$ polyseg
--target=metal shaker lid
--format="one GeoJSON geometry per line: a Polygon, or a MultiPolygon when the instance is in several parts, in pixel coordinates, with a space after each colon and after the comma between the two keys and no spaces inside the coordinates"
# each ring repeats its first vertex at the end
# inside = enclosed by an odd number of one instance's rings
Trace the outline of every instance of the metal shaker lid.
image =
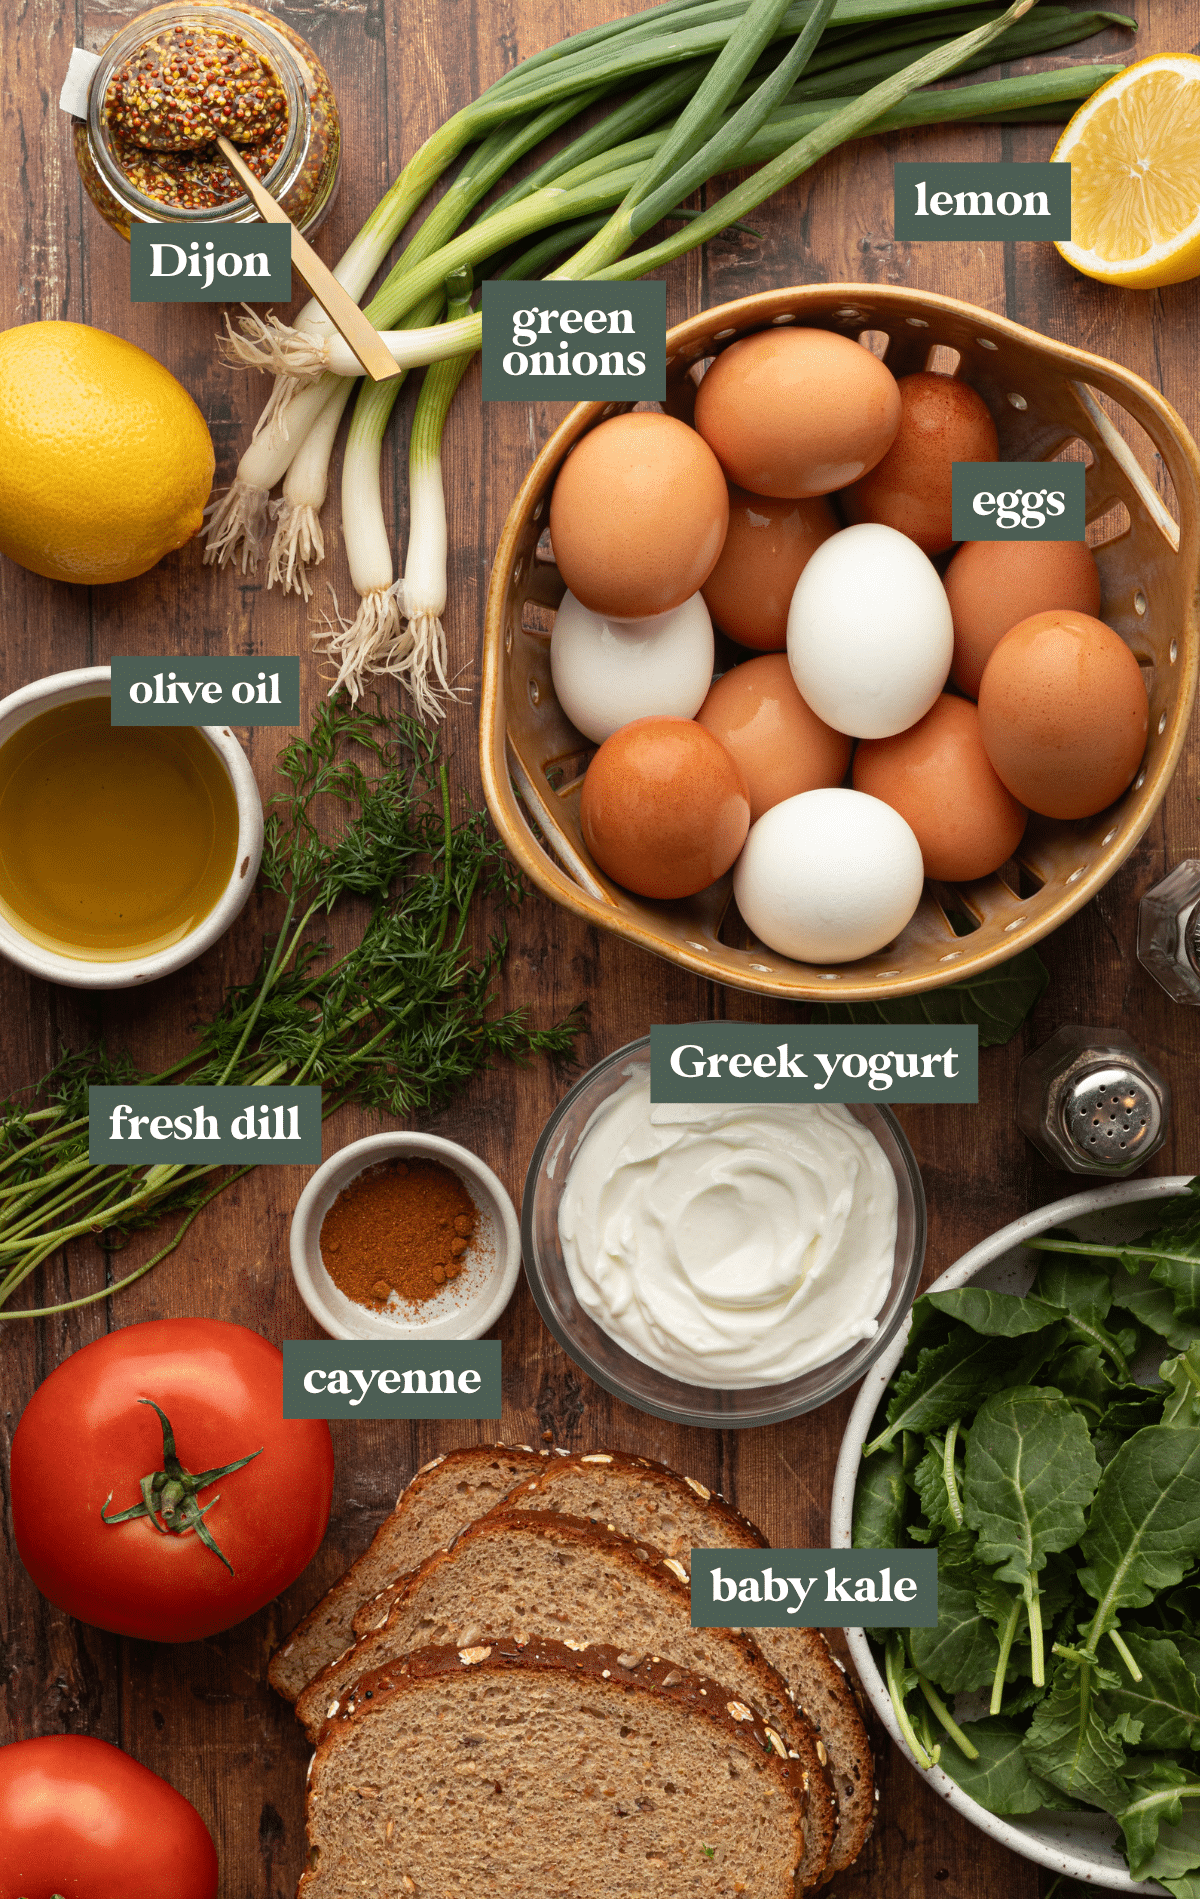
{"type": "Polygon", "coordinates": [[[1126,1172],[1154,1151],[1163,1123],[1161,1102],[1135,1067],[1112,1063],[1086,1070],[1071,1077],[1061,1100],[1061,1112],[1064,1130],[1071,1148],[1093,1168],[1126,1172]]]}

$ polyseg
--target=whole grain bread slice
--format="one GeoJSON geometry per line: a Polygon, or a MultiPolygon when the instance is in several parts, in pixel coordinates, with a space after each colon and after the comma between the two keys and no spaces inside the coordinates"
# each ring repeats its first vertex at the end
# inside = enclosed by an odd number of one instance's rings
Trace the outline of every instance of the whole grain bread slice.
{"type": "Polygon", "coordinates": [[[717,1684],[663,1661],[630,1663],[616,1648],[569,1649],[559,1642],[496,1643],[420,1650],[397,1666],[368,1675],[324,1730],[313,1762],[307,1804],[309,1862],[297,1899],[422,1899],[483,1891],[496,1899],[706,1899],[791,1899],[794,1873],[803,1853],[805,1797],[799,1768],[764,1724],[717,1684]]]}
{"type": "MultiPolygon", "coordinates": [[[[691,1547],[770,1547],[760,1530],[707,1487],[655,1461],[619,1452],[596,1452],[559,1458],[519,1482],[503,1507],[556,1510],[604,1522],[632,1537],[647,1539],[689,1569],[691,1547]]],[[[838,1830],[826,1869],[829,1876],[853,1863],[872,1831],[875,1815],[874,1765],[869,1737],[847,1679],[819,1629],[761,1629],[754,1631],[760,1647],[786,1681],[797,1704],[810,1719],[827,1754],[838,1807],[838,1830]]]]}
{"type": "Polygon", "coordinates": [[[838,1809],[838,1828],[826,1871],[827,1879],[854,1863],[874,1828],[876,1813],[875,1768],[870,1738],[849,1680],[819,1629],[761,1628],[754,1631],[759,1646],[785,1680],[816,1731],[827,1755],[838,1809]]]}
{"type": "Polygon", "coordinates": [[[354,1612],[396,1578],[416,1568],[426,1556],[449,1543],[465,1523],[487,1512],[522,1478],[543,1468],[550,1454],[523,1447],[472,1446],[444,1454],[421,1468],[400,1495],[394,1510],[381,1526],[369,1547],[292,1631],[271,1658],[267,1676],[273,1688],[289,1702],[295,1702],[308,1683],[344,1651],[353,1638],[352,1619],[354,1612]]]}
{"type": "Polygon", "coordinates": [[[500,1635],[557,1639],[576,1650],[599,1643],[616,1646],[628,1662],[649,1654],[715,1680],[767,1721],[799,1764],[809,1791],[805,1852],[797,1876],[802,1889],[818,1884],[824,1872],[836,1832],[836,1812],[830,1782],[810,1724],[795,1708],[786,1685],[750,1635],[729,1629],[691,1627],[689,1590],[681,1563],[604,1526],[557,1513],[501,1510],[468,1524],[449,1549],[428,1557],[419,1570],[394,1588],[387,1623],[367,1634],[303,1692],[295,1711],[314,1741],[363,1673],[398,1662],[411,1651],[449,1643],[463,1649],[500,1635]]]}

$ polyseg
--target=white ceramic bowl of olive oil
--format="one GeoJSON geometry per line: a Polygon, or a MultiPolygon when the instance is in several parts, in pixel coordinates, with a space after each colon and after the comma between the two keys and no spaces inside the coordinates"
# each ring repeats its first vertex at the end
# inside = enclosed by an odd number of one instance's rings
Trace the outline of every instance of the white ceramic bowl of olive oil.
{"type": "Polygon", "coordinates": [[[227,727],[113,727],[110,718],[110,667],[100,666],[65,672],[33,682],[0,701],[0,954],[41,978],[78,988],[109,989],[145,984],[194,960],[222,935],[245,904],[256,879],[263,845],[263,805],[241,744],[227,727]]]}

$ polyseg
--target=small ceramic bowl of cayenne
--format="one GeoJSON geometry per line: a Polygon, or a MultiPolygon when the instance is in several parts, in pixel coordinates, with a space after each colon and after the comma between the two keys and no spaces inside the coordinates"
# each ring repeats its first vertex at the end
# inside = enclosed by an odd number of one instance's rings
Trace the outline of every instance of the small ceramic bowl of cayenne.
{"type": "Polygon", "coordinates": [[[476,1155],[457,1143],[430,1134],[393,1132],[361,1139],[341,1149],[316,1171],[299,1199],[290,1228],[292,1274],[303,1301],[322,1328],[334,1338],[474,1338],[488,1333],[511,1298],[519,1274],[521,1257],[519,1224],[513,1203],[499,1179],[476,1155]]]}

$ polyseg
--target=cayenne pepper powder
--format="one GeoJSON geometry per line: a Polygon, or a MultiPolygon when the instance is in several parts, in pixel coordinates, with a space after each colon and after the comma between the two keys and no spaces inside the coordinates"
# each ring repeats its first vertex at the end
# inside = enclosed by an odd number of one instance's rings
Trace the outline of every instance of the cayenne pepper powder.
{"type": "Polygon", "coordinates": [[[477,1225],[478,1212],[459,1176],[437,1160],[394,1161],[363,1171],[338,1196],[322,1221],[319,1242],[321,1257],[333,1281],[347,1297],[364,1306],[381,1309],[394,1291],[403,1300],[417,1304],[433,1297],[462,1272],[477,1225]]]}

